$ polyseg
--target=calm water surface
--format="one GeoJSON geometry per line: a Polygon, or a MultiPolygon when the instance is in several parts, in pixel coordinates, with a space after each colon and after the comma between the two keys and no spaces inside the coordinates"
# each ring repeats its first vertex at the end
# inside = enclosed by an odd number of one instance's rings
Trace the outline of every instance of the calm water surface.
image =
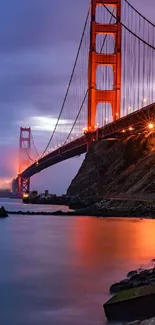
{"type": "MultiPolygon", "coordinates": [[[[129,270],[148,264],[155,255],[155,220],[115,219],[101,219],[86,217],[28,216],[11,216],[8,218],[0,221],[0,324],[5,325],[98,325],[106,323],[102,305],[109,297],[108,291],[111,284],[123,278],[129,270]]],[[[20,201],[12,200],[1,200],[0,204],[11,210],[52,210],[49,206],[23,207],[20,201]]]]}

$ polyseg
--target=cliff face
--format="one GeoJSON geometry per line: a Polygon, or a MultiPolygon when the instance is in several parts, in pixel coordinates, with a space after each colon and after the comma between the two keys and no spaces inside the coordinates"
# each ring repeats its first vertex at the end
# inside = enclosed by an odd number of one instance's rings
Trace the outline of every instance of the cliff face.
{"type": "Polygon", "coordinates": [[[78,173],[67,190],[67,195],[76,197],[74,201],[82,202],[85,207],[107,196],[112,197],[124,195],[125,197],[134,196],[145,195],[149,193],[155,193],[155,137],[152,135],[147,136],[143,135],[131,136],[125,139],[113,140],[92,143],[84,161],[78,173]]]}

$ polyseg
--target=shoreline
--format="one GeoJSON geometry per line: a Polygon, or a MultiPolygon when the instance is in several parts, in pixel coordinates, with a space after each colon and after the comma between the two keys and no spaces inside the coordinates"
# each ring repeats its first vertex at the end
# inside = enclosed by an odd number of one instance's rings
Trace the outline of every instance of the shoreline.
{"type": "Polygon", "coordinates": [[[42,211],[37,212],[26,210],[28,211],[7,211],[8,214],[27,215],[49,215],[72,216],[87,216],[110,218],[110,217],[129,218],[136,218],[155,219],[155,201],[153,200],[149,200],[117,199],[105,199],[101,201],[93,204],[92,205],[87,207],[83,207],[65,212],[61,210],[61,204],[60,206],[60,210],[50,212],[49,210],[48,212],[42,211]]]}

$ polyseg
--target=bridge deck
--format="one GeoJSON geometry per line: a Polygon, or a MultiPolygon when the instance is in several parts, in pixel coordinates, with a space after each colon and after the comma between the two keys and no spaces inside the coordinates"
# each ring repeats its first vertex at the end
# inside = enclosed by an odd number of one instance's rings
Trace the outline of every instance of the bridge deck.
{"type": "Polygon", "coordinates": [[[83,154],[87,151],[87,147],[91,141],[109,139],[107,138],[113,137],[117,138],[123,135],[128,135],[128,132],[138,132],[140,131],[145,132],[148,122],[155,122],[155,103],[138,110],[107,125],[92,132],[88,133],[81,137],[59,148],[38,160],[38,163],[34,163],[25,170],[20,176],[24,178],[28,178],[51,166],[58,163],[70,158],[83,154]],[[132,127],[132,131],[128,129],[132,127]]]}

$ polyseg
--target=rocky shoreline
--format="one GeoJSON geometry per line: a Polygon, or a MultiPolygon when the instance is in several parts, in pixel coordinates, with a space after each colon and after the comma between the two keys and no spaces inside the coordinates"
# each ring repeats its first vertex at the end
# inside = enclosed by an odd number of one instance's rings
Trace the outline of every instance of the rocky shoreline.
{"type": "Polygon", "coordinates": [[[136,325],[140,323],[144,325],[146,324],[155,323],[155,315],[154,303],[155,295],[155,258],[151,261],[153,266],[152,268],[146,269],[142,269],[131,271],[127,274],[127,277],[118,283],[114,283],[110,288],[110,293],[115,295],[107,301],[104,305],[104,309],[107,319],[113,321],[132,321],[132,325],[136,325]]]}
{"type": "Polygon", "coordinates": [[[40,211],[42,212],[20,211],[7,211],[8,214],[35,215],[49,215],[72,216],[85,216],[104,217],[106,218],[111,217],[115,217],[138,218],[150,218],[154,219],[155,217],[155,201],[151,200],[150,201],[146,200],[139,200],[123,199],[125,200],[119,199],[105,199],[103,200],[85,208],[80,208],[66,212],[60,210],[53,212],[48,212],[40,211]]]}

